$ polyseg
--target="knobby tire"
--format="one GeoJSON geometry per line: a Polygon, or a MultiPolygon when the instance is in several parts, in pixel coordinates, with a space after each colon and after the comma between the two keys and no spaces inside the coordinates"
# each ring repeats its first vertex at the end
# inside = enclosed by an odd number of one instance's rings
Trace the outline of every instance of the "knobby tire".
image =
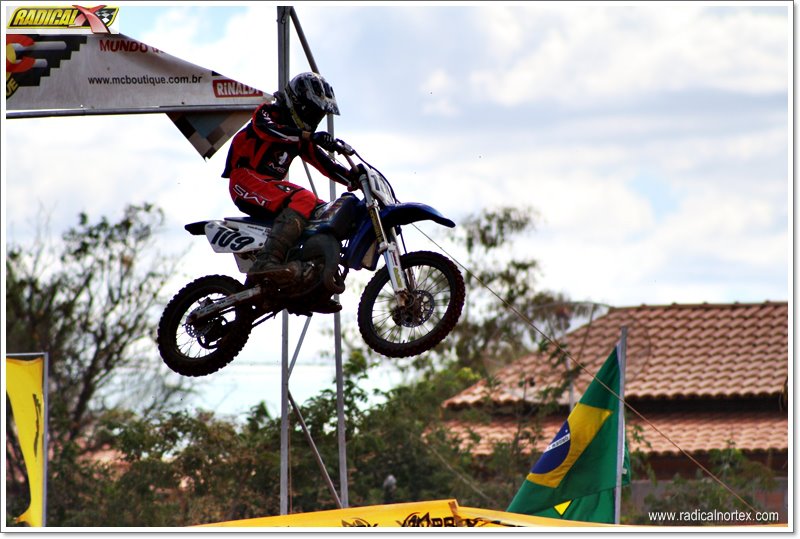
{"type": "Polygon", "coordinates": [[[197,308],[197,302],[212,295],[226,296],[242,291],[245,287],[234,278],[221,275],[210,275],[195,280],[183,287],[168,303],[159,322],[157,339],[159,351],[164,362],[170,369],[179,374],[192,377],[204,376],[220,370],[234,359],[247,343],[252,326],[252,319],[248,306],[234,308],[235,318],[224,325],[223,335],[212,349],[203,347],[197,339],[193,343],[189,336],[179,339],[179,334],[185,327],[185,318],[193,308],[197,308]],[[207,349],[209,353],[201,357],[188,355],[181,350],[180,340],[187,346],[207,349]]]}
{"type": "MultiPolygon", "coordinates": [[[[437,280],[437,304],[447,298],[447,307],[443,314],[434,310],[431,316],[431,320],[417,327],[432,326],[417,338],[412,335],[416,329],[408,326],[404,336],[403,324],[396,324],[388,312],[383,315],[379,313],[381,307],[376,307],[376,303],[387,304],[394,300],[387,268],[383,267],[370,281],[365,289],[359,304],[358,319],[359,330],[366,344],[375,351],[388,357],[397,358],[414,356],[425,352],[436,346],[452,331],[459,319],[465,300],[465,287],[462,275],[455,264],[445,256],[434,252],[420,251],[406,254],[401,257],[401,266],[405,272],[410,269],[417,272],[420,277],[427,280],[429,276],[437,280]],[[397,340],[387,338],[395,334],[398,336],[397,340]]],[[[417,282],[421,290],[427,286],[425,282],[417,282]]]]}

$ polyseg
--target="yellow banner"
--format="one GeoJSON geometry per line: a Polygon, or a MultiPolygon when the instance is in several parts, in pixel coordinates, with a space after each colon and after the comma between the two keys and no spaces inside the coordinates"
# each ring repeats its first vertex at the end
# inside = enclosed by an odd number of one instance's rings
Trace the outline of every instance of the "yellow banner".
{"type": "Polygon", "coordinates": [[[404,503],[361,507],[231,521],[204,525],[199,527],[387,527],[554,527],[593,526],[593,524],[575,522],[474,508],[460,507],[456,500],[435,500],[437,501],[404,503]]]}
{"type": "Polygon", "coordinates": [[[481,519],[490,523],[489,525],[496,527],[500,526],[505,527],[606,527],[610,525],[577,521],[573,521],[534,516],[479,508],[464,507],[458,506],[457,513],[462,520],[473,519],[481,519]]]}
{"type": "Polygon", "coordinates": [[[46,452],[44,445],[45,419],[45,406],[43,390],[45,358],[42,356],[31,359],[16,359],[6,356],[6,391],[8,395],[27,472],[30,489],[30,504],[27,510],[16,521],[25,522],[34,527],[42,527],[44,522],[44,491],[46,452]]]}

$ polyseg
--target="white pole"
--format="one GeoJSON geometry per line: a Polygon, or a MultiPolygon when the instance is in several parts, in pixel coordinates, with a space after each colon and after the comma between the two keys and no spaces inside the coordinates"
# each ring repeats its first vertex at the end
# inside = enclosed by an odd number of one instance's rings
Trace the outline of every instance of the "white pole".
{"type": "Polygon", "coordinates": [[[615,524],[620,524],[621,497],[622,487],[622,476],[624,463],[625,431],[625,422],[624,393],[626,364],[627,342],[627,327],[622,325],[620,341],[618,345],[617,353],[620,375],[619,383],[618,422],[617,451],[616,474],[615,501],[615,524]]]}
{"type": "MultiPolygon", "coordinates": [[[[289,394],[288,389],[289,378],[288,359],[288,343],[289,321],[288,313],[284,310],[282,314],[282,366],[281,371],[282,375],[281,386],[281,458],[280,481],[280,515],[288,515],[288,460],[289,444],[288,409],[289,405],[288,398],[289,394]]],[[[292,8],[277,6],[278,21],[278,67],[279,89],[283,89],[288,81],[290,55],[289,54],[289,10],[292,8]]]]}
{"type": "Polygon", "coordinates": [[[573,377],[571,373],[571,360],[569,356],[567,356],[566,361],[566,368],[568,373],[570,373],[569,386],[569,393],[568,391],[569,399],[569,411],[571,412],[574,408],[575,404],[574,399],[574,384],[573,377]]]}
{"type": "MultiPolygon", "coordinates": [[[[348,484],[345,429],[343,367],[342,354],[341,322],[340,313],[334,313],[334,344],[336,363],[338,434],[340,481],[340,499],[342,507],[348,508],[348,484]]],[[[290,395],[288,385],[291,369],[288,365],[288,335],[289,327],[288,312],[283,310],[283,371],[281,403],[282,409],[281,436],[281,474],[280,503],[282,515],[288,513],[288,416],[290,395]]],[[[319,72],[293,7],[277,6],[278,22],[278,54],[279,88],[284,89],[289,80],[289,57],[290,20],[294,22],[300,40],[313,71],[319,72]]],[[[336,184],[330,180],[330,195],[332,201],[336,198],[336,184]]],[[[327,119],[329,133],[333,134],[333,117],[329,114],[327,119]]],[[[309,179],[316,195],[310,174],[309,179]]],[[[314,451],[313,440],[309,440],[314,451]]],[[[307,173],[309,168],[303,163],[307,173]]],[[[292,365],[297,356],[297,350],[292,365]]]]}
{"type": "MultiPolygon", "coordinates": [[[[337,393],[337,426],[339,457],[340,495],[341,503],[343,508],[349,507],[349,492],[346,447],[346,420],[344,410],[344,394],[341,322],[340,311],[334,314],[334,339],[335,361],[337,393]]],[[[334,125],[333,116],[328,113],[327,118],[328,132],[334,136],[334,125]]],[[[336,183],[330,179],[330,200],[336,200],[336,183]]],[[[334,298],[338,301],[339,297],[337,293],[334,298]]]]}

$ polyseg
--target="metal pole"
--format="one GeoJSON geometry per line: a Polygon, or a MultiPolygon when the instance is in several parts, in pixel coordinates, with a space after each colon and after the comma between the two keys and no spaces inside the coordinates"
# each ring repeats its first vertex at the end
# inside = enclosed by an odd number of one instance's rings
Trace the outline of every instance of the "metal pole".
{"type": "MultiPolygon", "coordinates": [[[[289,455],[288,398],[289,394],[288,389],[289,372],[288,363],[288,339],[289,323],[288,312],[284,310],[282,314],[282,342],[281,397],[281,456],[280,479],[280,515],[288,515],[288,481],[289,455]]],[[[277,6],[278,35],[278,72],[279,88],[284,89],[288,81],[290,55],[289,54],[289,12],[292,8],[277,6]]]]}
{"type": "MultiPolygon", "coordinates": [[[[334,316],[334,341],[337,391],[337,412],[338,420],[337,424],[339,455],[340,489],[342,507],[349,507],[348,475],[346,449],[346,423],[344,409],[344,393],[341,324],[341,315],[338,311],[334,316]]],[[[334,126],[333,115],[327,114],[327,129],[330,134],[334,136],[334,126]]],[[[336,200],[336,184],[330,179],[330,200],[336,200]]],[[[334,299],[339,300],[338,293],[334,299]]]]}
{"type": "Polygon", "coordinates": [[[313,72],[319,74],[319,70],[303,30],[301,26],[294,7],[290,7],[289,10],[290,15],[298,36],[298,38],[304,51],[310,66],[313,72]]]}
{"type": "Polygon", "coordinates": [[[346,424],[344,410],[344,392],[342,351],[341,340],[341,322],[340,313],[334,313],[334,330],[336,365],[337,395],[338,433],[339,458],[340,486],[342,507],[349,507],[348,478],[346,446],[346,424]]]}
{"type": "Polygon", "coordinates": [[[616,474],[615,501],[615,525],[620,523],[622,480],[622,475],[624,463],[625,425],[624,391],[627,347],[627,327],[622,325],[620,341],[618,347],[619,383],[619,389],[618,393],[620,398],[618,405],[618,414],[617,451],[616,474]]]}
{"type": "Polygon", "coordinates": [[[240,104],[238,105],[217,105],[183,106],[146,107],[132,108],[100,109],[75,109],[53,110],[7,111],[6,119],[19,119],[86,116],[107,115],[122,115],[176,113],[251,112],[258,108],[257,104],[240,104]]]}
{"type": "Polygon", "coordinates": [[[571,360],[569,356],[567,356],[566,361],[566,368],[569,375],[569,393],[568,391],[569,399],[569,407],[570,413],[574,408],[575,404],[574,399],[574,379],[571,368],[571,360]]]}
{"type": "Polygon", "coordinates": [[[288,382],[289,378],[288,355],[288,339],[289,323],[287,314],[284,310],[282,322],[282,349],[281,372],[281,458],[280,481],[280,515],[288,514],[288,483],[289,449],[288,398],[289,393],[288,382]]]}
{"type": "MultiPolygon", "coordinates": [[[[344,391],[341,330],[341,313],[334,313],[334,341],[336,368],[339,461],[340,477],[340,495],[337,500],[341,507],[349,507],[347,463],[346,454],[346,426],[344,410],[344,391]]],[[[278,6],[278,47],[279,89],[285,88],[289,80],[289,43],[290,31],[289,20],[293,22],[312,71],[319,73],[318,69],[294,8],[278,6]]],[[[283,353],[284,369],[282,389],[281,458],[281,514],[288,514],[288,402],[291,398],[288,387],[288,379],[292,369],[288,365],[288,313],[283,311],[283,353]]],[[[308,431],[303,429],[326,477],[327,473],[308,431]]],[[[333,116],[329,114],[327,118],[328,132],[334,134],[333,116]]],[[[330,180],[330,199],[334,200],[336,196],[335,182],[330,180]]],[[[312,188],[316,192],[307,167],[304,163],[312,188]]],[[[300,343],[290,366],[294,366],[300,343]]],[[[300,417],[299,410],[292,399],[292,404],[300,417]]],[[[303,334],[308,326],[308,319],[303,334]]]]}
{"type": "Polygon", "coordinates": [[[303,418],[299,408],[289,392],[289,399],[294,411],[298,417],[298,421],[302,429],[311,448],[324,479],[339,509],[343,508],[341,501],[336,492],[335,488],[317,448],[303,418]]]}
{"type": "Polygon", "coordinates": [[[288,373],[290,377],[297,359],[305,337],[307,331],[311,320],[311,316],[308,316],[305,323],[300,336],[297,344],[290,364],[288,368],[288,373]]]}

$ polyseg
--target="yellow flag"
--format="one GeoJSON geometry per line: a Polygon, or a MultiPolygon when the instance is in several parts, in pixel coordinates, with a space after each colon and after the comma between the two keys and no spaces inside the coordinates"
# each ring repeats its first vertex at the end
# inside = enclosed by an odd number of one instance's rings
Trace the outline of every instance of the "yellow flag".
{"type": "Polygon", "coordinates": [[[16,359],[6,356],[6,391],[9,397],[26,468],[30,487],[30,506],[16,521],[25,522],[34,527],[44,526],[44,489],[46,458],[45,437],[46,422],[44,397],[43,393],[45,361],[44,355],[31,359],[16,359]]]}

